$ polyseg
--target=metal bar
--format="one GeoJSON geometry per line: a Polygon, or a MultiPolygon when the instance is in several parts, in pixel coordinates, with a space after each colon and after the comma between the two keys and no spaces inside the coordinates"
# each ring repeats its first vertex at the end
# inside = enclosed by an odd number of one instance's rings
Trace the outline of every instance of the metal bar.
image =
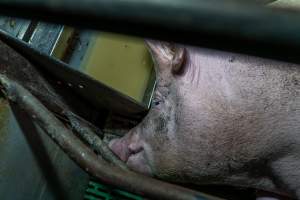
{"type": "MultiPolygon", "coordinates": [[[[69,111],[68,111],[63,114],[69,119],[69,122],[72,128],[79,136],[81,138],[98,154],[103,158],[114,165],[124,170],[129,170],[125,163],[118,158],[109,148],[107,144],[103,142],[101,138],[94,132],[95,130],[87,125],[85,121],[73,113],[69,111]]],[[[98,132],[100,132],[103,134],[99,129],[98,132]]]]}
{"type": "Polygon", "coordinates": [[[0,11],[2,14],[19,16],[40,19],[58,23],[64,23],[83,27],[153,38],[157,39],[173,41],[206,47],[278,59],[300,63],[300,58],[298,54],[300,50],[300,13],[284,11],[272,9],[249,3],[235,1],[199,0],[124,0],[77,0],[75,4],[73,0],[62,0],[58,1],[48,0],[2,0],[0,3],[0,11]]]}
{"type": "Polygon", "coordinates": [[[39,22],[36,27],[28,43],[33,47],[42,52],[48,55],[52,55],[53,51],[62,32],[64,27],[61,25],[51,24],[40,22],[39,22]]]}

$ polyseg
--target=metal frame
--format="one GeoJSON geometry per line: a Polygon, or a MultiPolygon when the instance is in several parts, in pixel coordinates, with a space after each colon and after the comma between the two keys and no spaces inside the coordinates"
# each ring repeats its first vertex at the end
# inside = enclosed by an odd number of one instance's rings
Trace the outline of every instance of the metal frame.
{"type": "MultiPolygon", "coordinates": [[[[8,109],[8,105],[1,103],[1,120],[6,123],[1,125],[0,138],[0,199],[13,199],[17,200],[26,199],[45,199],[49,200],[60,199],[81,199],[88,181],[88,176],[63,153],[61,149],[57,146],[43,134],[41,129],[34,127],[33,123],[21,114],[17,115],[12,114],[20,111],[8,109]],[[30,129],[30,134],[24,130],[30,129]],[[3,109],[7,110],[4,113],[3,109]]],[[[5,30],[11,35],[30,43],[31,46],[44,53],[50,55],[58,39],[63,26],[35,22],[8,17],[0,17],[0,29],[5,30]]]]}

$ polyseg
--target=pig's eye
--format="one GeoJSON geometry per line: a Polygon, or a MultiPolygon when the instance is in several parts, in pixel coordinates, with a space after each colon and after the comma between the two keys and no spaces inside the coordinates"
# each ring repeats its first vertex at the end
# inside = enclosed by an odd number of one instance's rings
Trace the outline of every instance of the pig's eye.
{"type": "Polygon", "coordinates": [[[152,102],[152,106],[159,106],[160,105],[162,101],[159,99],[153,99],[152,102]]]}

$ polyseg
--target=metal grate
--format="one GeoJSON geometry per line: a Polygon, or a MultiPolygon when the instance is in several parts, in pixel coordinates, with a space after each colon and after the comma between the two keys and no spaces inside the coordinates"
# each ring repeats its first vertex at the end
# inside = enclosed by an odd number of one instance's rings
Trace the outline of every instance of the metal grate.
{"type": "Polygon", "coordinates": [[[91,180],[89,183],[85,193],[84,200],[143,200],[143,198],[138,196],[115,188],[114,187],[105,185],[100,183],[95,180],[91,180]]]}

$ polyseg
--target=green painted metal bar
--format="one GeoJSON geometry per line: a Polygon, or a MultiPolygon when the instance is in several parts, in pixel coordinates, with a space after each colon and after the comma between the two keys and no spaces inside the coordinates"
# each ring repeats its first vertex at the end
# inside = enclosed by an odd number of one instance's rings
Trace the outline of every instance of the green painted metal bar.
{"type": "Polygon", "coordinates": [[[32,18],[36,18],[58,23],[63,23],[82,27],[127,34],[164,40],[168,40],[211,48],[249,54],[299,63],[300,59],[298,55],[300,48],[300,13],[271,9],[255,4],[245,3],[245,1],[193,0],[91,0],[77,0],[76,3],[72,0],[2,0],[0,3],[0,13],[8,15],[13,15],[32,18]]]}

